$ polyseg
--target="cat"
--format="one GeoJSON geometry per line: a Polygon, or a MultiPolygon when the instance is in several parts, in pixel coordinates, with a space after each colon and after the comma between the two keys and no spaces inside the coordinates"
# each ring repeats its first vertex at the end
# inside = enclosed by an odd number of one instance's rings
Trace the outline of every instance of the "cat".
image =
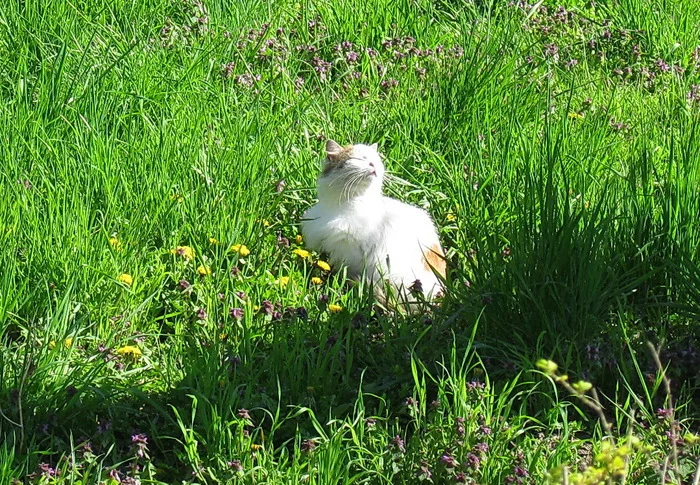
{"type": "Polygon", "coordinates": [[[410,311],[410,304],[420,299],[431,301],[444,291],[443,285],[446,275],[446,262],[434,223],[426,211],[383,195],[382,189],[385,170],[376,143],[371,145],[361,144],[342,146],[330,139],[326,143],[326,155],[318,181],[318,202],[305,212],[302,222],[302,234],[308,248],[328,255],[330,263],[336,268],[345,267],[350,278],[358,279],[363,276],[373,287],[376,295],[385,305],[390,292],[410,311]]]}

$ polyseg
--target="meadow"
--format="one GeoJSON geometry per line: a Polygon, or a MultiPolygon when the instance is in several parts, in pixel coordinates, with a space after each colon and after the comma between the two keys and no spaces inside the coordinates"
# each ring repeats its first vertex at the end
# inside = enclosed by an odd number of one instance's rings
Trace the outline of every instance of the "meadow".
{"type": "Polygon", "coordinates": [[[504,1],[414,0],[117,0],[25,1],[0,5],[0,483],[63,484],[327,484],[456,483],[487,484],[698,484],[700,477],[698,402],[700,353],[700,1],[696,0],[504,1]],[[448,289],[443,301],[409,317],[379,307],[364,286],[347,284],[342,271],[328,271],[323,255],[307,252],[298,226],[304,210],[314,202],[316,178],[327,137],[342,143],[378,143],[390,175],[385,193],[428,210],[439,227],[449,266],[448,289]]]}

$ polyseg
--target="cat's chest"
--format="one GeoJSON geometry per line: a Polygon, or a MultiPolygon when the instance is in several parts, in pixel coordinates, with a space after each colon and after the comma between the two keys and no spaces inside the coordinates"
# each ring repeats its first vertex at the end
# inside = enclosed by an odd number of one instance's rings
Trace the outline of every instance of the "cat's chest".
{"type": "Polygon", "coordinates": [[[331,254],[332,259],[341,260],[350,265],[358,264],[377,249],[383,246],[386,234],[385,225],[385,214],[381,207],[374,207],[373,211],[366,208],[348,207],[341,210],[325,211],[318,216],[316,229],[321,233],[318,241],[321,249],[331,254]]]}
{"type": "Polygon", "coordinates": [[[350,236],[357,235],[360,237],[367,236],[367,237],[377,233],[382,224],[383,214],[381,210],[370,212],[358,210],[348,210],[337,213],[328,215],[327,223],[330,229],[336,232],[345,234],[350,236]]]}

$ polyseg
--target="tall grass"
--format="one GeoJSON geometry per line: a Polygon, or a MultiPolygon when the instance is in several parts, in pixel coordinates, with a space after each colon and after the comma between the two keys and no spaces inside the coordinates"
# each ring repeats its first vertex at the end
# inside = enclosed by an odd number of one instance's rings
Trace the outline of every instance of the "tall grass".
{"type": "MultiPolygon", "coordinates": [[[[605,434],[591,410],[532,370],[540,357],[552,358],[574,376],[595,382],[605,397],[603,405],[618,434],[639,436],[651,449],[625,461],[630,482],[656,483],[671,449],[664,431],[695,430],[698,352],[698,130],[700,98],[697,2],[640,1],[527,5],[523,3],[383,0],[345,3],[322,1],[235,2],[154,0],[146,2],[21,2],[0,7],[0,216],[0,437],[0,481],[109,483],[139,479],[146,483],[413,483],[417,482],[542,483],[561,465],[592,467],[605,434]],[[375,307],[367,291],[317,267],[318,254],[305,261],[294,254],[300,216],[311,203],[324,139],[379,143],[389,171],[386,193],[429,210],[440,229],[451,267],[445,303],[418,316],[392,315],[375,307]],[[667,344],[660,354],[678,404],[679,429],[655,415],[665,404],[661,372],[646,351],[645,341],[667,344]]],[[[692,480],[697,447],[690,433],[681,444],[677,480],[692,480]]]]}

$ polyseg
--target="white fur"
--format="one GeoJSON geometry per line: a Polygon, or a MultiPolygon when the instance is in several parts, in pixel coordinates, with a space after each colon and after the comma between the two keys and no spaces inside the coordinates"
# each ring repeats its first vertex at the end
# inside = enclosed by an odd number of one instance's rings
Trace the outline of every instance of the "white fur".
{"type": "MultiPolygon", "coordinates": [[[[345,169],[338,169],[325,176],[321,175],[318,181],[318,203],[307,210],[302,223],[302,233],[309,248],[329,254],[329,262],[336,268],[347,267],[349,276],[357,278],[364,274],[366,279],[375,285],[381,295],[382,282],[390,282],[402,300],[410,301],[414,300],[409,290],[416,280],[420,281],[426,300],[434,297],[442,287],[440,281],[433,271],[424,266],[424,255],[431,251],[430,247],[440,247],[439,239],[434,225],[428,213],[423,210],[383,195],[382,190],[384,167],[375,145],[353,145],[351,159],[345,162],[345,169]]],[[[329,142],[329,156],[338,146],[333,142],[329,142]]]]}

